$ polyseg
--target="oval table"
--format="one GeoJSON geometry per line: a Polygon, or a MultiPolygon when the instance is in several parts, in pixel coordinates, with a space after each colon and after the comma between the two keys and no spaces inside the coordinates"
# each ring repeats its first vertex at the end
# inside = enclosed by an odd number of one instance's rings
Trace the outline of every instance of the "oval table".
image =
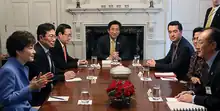
{"type": "Polygon", "coordinates": [[[82,78],[82,81],[78,82],[61,82],[57,83],[50,95],[65,96],[69,96],[69,100],[66,102],[51,102],[45,101],[44,103],[39,110],[42,111],[170,111],[166,103],[165,97],[173,97],[179,93],[180,92],[186,89],[185,85],[178,82],[172,81],[163,81],[158,78],[155,78],[154,73],[154,71],[150,71],[150,75],[152,79],[152,81],[148,82],[144,81],[146,82],[141,81],[137,74],[138,72],[138,68],[133,67],[129,64],[133,63],[130,61],[122,61],[123,65],[131,68],[132,69],[132,73],[129,78],[130,81],[134,84],[135,88],[135,94],[131,100],[131,104],[129,108],[121,109],[112,108],[109,104],[108,97],[106,91],[106,89],[111,82],[112,79],[110,73],[110,68],[102,68],[98,70],[97,69],[94,71],[94,75],[98,76],[98,78],[95,84],[91,84],[86,78],[88,74],[88,69],[86,68],[82,68],[72,69],[77,73],[76,77],[78,77],[82,78]],[[149,88],[152,88],[152,86],[157,84],[158,85],[159,83],[161,90],[161,94],[163,98],[163,102],[151,102],[149,101],[147,96],[147,92],[149,88]],[[80,96],[82,88],[86,88],[88,89],[92,99],[93,104],[89,106],[87,106],[77,105],[77,101],[79,100],[81,96],[80,96]]]}

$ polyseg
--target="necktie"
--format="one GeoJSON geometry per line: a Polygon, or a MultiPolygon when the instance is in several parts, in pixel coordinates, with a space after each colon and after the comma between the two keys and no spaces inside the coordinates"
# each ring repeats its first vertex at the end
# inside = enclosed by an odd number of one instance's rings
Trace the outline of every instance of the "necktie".
{"type": "Polygon", "coordinates": [[[66,49],[64,45],[63,46],[63,50],[65,62],[67,62],[67,58],[66,49]]]}
{"type": "Polygon", "coordinates": [[[176,57],[177,44],[176,46],[176,44],[172,44],[172,48],[173,48],[172,52],[172,56],[171,63],[173,63],[176,57]]]}
{"type": "Polygon", "coordinates": [[[51,55],[49,51],[47,53],[48,61],[49,59],[50,72],[55,73],[55,68],[53,62],[51,58],[51,55]]]}
{"type": "Polygon", "coordinates": [[[205,28],[210,27],[212,22],[212,19],[214,14],[214,10],[215,10],[213,7],[208,16],[208,18],[205,28]]]}
{"type": "Polygon", "coordinates": [[[115,42],[112,38],[111,40],[110,50],[110,54],[114,54],[112,53],[115,52],[115,42]]]}

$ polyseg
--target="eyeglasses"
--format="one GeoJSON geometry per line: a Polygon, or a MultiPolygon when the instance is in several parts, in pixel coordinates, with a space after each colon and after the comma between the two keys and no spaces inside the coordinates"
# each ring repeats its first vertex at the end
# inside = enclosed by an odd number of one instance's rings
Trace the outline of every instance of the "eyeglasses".
{"type": "Polygon", "coordinates": [[[56,35],[50,34],[46,37],[52,38],[56,38],[56,35]]]}
{"type": "Polygon", "coordinates": [[[68,37],[72,37],[72,34],[62,34],[68,37]]]}

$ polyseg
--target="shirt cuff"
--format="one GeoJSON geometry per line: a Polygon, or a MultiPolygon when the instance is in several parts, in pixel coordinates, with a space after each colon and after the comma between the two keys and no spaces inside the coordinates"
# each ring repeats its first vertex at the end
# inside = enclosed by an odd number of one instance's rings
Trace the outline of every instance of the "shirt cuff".
{"type": "Polygon", "coordinates": [[[80,61],[79,59],[77,62],[77,66],[81,65],[80,64],[79,60],[80,61]]]}
{"type": "Polygon", "coordinates": [[[192,103],[194,104],[195,103],[194,100],[196,95],[193,95],[192,98],[192,103]]]}

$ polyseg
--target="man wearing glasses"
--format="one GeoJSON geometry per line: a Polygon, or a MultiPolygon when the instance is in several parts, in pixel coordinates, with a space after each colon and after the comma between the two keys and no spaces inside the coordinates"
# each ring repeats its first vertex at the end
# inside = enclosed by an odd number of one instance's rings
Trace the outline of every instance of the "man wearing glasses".
{"type": "Polygon", "coordinates": [[[37,38],[38,42],[35,44],[34,48],[36,52],[35,57],[33,62],[26,63],[29,68],[29,79],[31,80],[33,77],[38,76],[39,76],[38,74],[42,72],[43,74],[47,72],[52,72],[54,75],[53,82],[49,83],[46,87],[41,89],[40,91],[34,92],[32,94],[32,101],[30,102],[32,106],[37,106],[42,105],[45,100],[49,95],[53,86],[54,85],[56,81],[62,81],[73,78],[75,77],[75,73],[72,71],[70,71],[64,72],[55,67],[52,57],[53,56],[50,52],[49,49],[54,47],[55,41],[56,40],[55,29],[54,25],[53,25],[49,23],[39,24],[37,31],[37,38]]]}
{"type": "Polygon", "coordinates": [[[86,60],[79,60],[78,58],[74,58],[70,56],[69,55],[66,48],[66,45],[70,42],[72,35],[71,27],[69,25],[65,24],[61,24],[57,27],[56,34],[57,38],[55,42],[55,46],[52,48],[51,49],[51,53],[53,56],[52,58],[56,67],[62,70],[71,69],[71,68],[75,68],[79,65],[84,65],[88,63],[86,60]]]}

